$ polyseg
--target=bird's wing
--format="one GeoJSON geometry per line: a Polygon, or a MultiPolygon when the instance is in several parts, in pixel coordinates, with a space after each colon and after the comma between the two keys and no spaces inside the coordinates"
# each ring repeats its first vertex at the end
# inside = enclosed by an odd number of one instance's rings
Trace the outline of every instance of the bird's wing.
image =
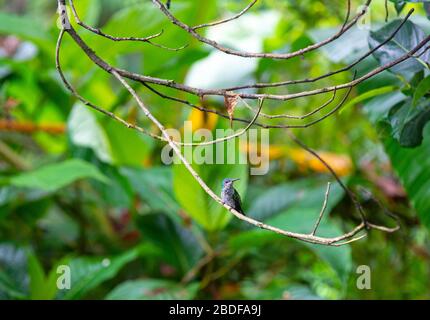
{"type": "Polygon", "coordinates": [[[236,189],[234,189],[234,192],[233,197],[237,207],[236,210],[241,213],[244,214],[243,210],[242,209],[242,204],[240,196],[236,189]]]}

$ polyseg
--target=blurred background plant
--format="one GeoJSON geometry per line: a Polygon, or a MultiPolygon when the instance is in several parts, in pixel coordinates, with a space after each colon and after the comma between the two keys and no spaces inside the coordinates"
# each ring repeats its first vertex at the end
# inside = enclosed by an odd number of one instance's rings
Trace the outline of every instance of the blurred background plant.
{"type": "MultiPolygon", "coordinates": [[[[2,0],[0,8],[0,299],[164,299],[168,298],[313,299],[365,298],[430,299],[430,157],[430,128],[424,126],[430,118],[428,55],[404,63],[354,88],[354,96],[340,112],[317,125],[295,133],[324,157],[351,188],[358,191],[371,220],[389,224],[380,207],[361,187],[371,191],[382,204],[399,216],[402,229],[394,234],[372,232],[364,240],[338,248],[306,244],[248,226],[211,201],[179,166],[164,166],[159,158],[162,145],[84,107],[65,90],[55,69],[55,44],[58,31],[55,1],[2,0]],[[362,264],[370,266],[372,273],[372,290],[358,290],[356,268],[362,264]],[[59,290],[56,285],[58,265],[69,265],[72,273],[71,290],[59,290]]],[[[413,6],[417,11],[394,40],[357,66],[360,75],[386,61],[387,57],[404,54],[429,33],[428,5],[419,1],[389,1],[389,21],[385,23],[384,1],[373,1],[371,13],[371,31],[354,27],[348,35],[316,52],[286,61],[239,59],[211,51],[168,22],[150,1],[80,0],[75,3],[83,21],[118,36],[146,36],[165,29],[159,43],[173,47],[189,44],[187,48],[178,52],[165,51],[142,43],[114,43],[84,31],[79,33],[107,61],[129,70],[202,87],[217,87],[315,76],[346,65],[380,42],[399,24],[397,17],[413,6]]],[[[327,181],[334,180],[322,166],[290,141],[282,131],[270,131],[270,173],[263,176],[249,176],[246,165],[202,166],[197,167],[218,193],[224,177],[242,177],[240,188],[246,214],[275,226],[299,232],[310,232],[321,206],[327,181]]],[[[347,1],[287,1],[261,0],[248,14],[228,25],[207,30],[208,36],[255,51],[292,51],[325,38],[342,25],[347,1]]],[[[62,52],[63,67],[68,77],[83,96],[132,122],[136,122],[156,132],[127,93],[88,60],[72,42],[66,40],[62,52]]],[[[227,128],[228,120],[205,114],[151,94],[139,86],[134,86],[166,127],[181,128],[185,119],[193,121],[193,128],[227,128]]],[[[248,2],[231,0],[173,0],[171,11],[191,26],[239,13],[248,2]]],[[[339,186],[334,184],[328,206],[329,216],[322,219],[321,235],[332,236],[357,223],[352,204],[339,186]]],[[[273,112],[305,113],[321,103],[320,95],[283,103],[267,103],[273,112]]],[[[318,82],[322,86],[348,81],[352,74],[348,72],[318,82]]],[[[276,93],[312,88],[309,84],[271,89],[276,93]]],[[[203,102],[214,108],[223,108],[223,101],[208,99],[203,102]]],[[[252,146],[240,146],[243,154],[252,146]]],[[[352,0],[354,10],[362,3],[352,0]]],[[[237,115],[247,111],[237,107],[237,115]]]]}

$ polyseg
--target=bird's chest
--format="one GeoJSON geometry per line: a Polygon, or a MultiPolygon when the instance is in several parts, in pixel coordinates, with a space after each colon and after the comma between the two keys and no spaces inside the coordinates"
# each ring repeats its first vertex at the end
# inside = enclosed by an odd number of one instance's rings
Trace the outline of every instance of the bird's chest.
{"type": "Polygon", "coordinates": [[[234,191],[234,189],[232,188],[224,188],[222,191],[221,196],[223,201],[228,202],[226,203],[233,201],[234,191]]]}

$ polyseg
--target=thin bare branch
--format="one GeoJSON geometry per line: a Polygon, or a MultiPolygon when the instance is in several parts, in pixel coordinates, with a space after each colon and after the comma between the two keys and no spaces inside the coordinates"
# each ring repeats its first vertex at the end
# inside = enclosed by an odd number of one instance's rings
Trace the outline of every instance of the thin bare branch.
{"type": "Polygon", "coordinates": [[[81,96],[66,78],[62,70],[60,59],[60,52],[62,41],[64,34],[65,30],[63,28],[59,34],[56,46],[56,68],[59,75],[66,88],[79,100],[85,105],[93,109],[106,115],[119,122],[128,128],[132,128],[142,133],[151,137],[159,140],[163,140],[161,137],[151,133],[144,129],[136,125],[130,123],[124,120],[113,113],[102,108],[90,102],[81,96]]]}
{"type": "Polygon", "coordinates": [[[195,31],[195,30],[203,28],[210,27],[223,24],[234,20],[237,19],[243,15],[253,7],[254,5],[258,0],[254,0],[240,12],[232,17],[221,20],[215,22],[202,24],[192,27],[191,29],[195,31]]]}
{"type": "MultiPolygon", "coordinates": [[[[61,45],[65,30],[63,28],[59,34],[59,35],[56,47],[56,67],[60,77],[68,90],[79,100],[85,105],[91,107],[91,108],[104,114],[119,122],[128,128],[131,128],[136,130],[155,139],[166,142],[167,140],[163,137],[152,133],[139,126],[130,123],[119,117],[113,113],[102,108],[90,102],[81,96],[66,78],[62,70],[60,59],[60,51],[61,45]]],[[[251,121],[244,120],[248,123],[246,127],[234,134],[221,138],[214,140],[202,142],[201,143],[193,142],[189,143],[173,141],[176,145],[181,146],[206,146],[215,144],[233,139],[242,135],[247,131],[254,125],[256,120],[257,120],[262,107],[262,102],[260,105],[258,112],[256,113],[251,121]]]]}
{"type": "Polygon", "coordinates": [[[291,140],[292,140],[303,149],[313,156],[319,160],[321,164],[323,164],[326,168],[336,180],[341,187],[350,198],[354,204],[361,217],[361,219],[367,227],[367,220],[365,216],[364,210],[354,194],[343,182],[339,177],[332,167],[315,151],[309,147],[295,136],[291,131],[287,129],[286,131],[291,140]]]}
{"type": "Polygon", "coordinates": [[[331,184],[332,183],[328,182],[323,204],[319,216],[311,233],[309,234],[314,235],[315,235],[327,207],[330,190],[330,186],[331,184]]]}
{"type": "Polygon", "coordinates": [[[351,10],[351,0],[348,0],[347,5],[347,13],[343,24],[341,30],[342,31],[344,30],[348,22],[350,16],[351,10]]]}
{"type": "MultiPolygon", "coordinates": [[[[273,115],[260,112],[260,115],[265,118],[272,119],[286,118],[291,119],[302,120],[306,118],[311,116],[320,111],[333,102],[336,96],[337,91],[335,90],[334,89],[333,94],[329,100],[323,104],[312,111],[303,115],[297,115],[299,116],[284,114],[273,115]]],[[[253,111],[253,108],[244,100],[240,98],[241,100],[247,108],[253,111]]]]}
{"type": "Polygon", "coordinates": [[[236,138],[242,135],[248,131],[259,117],[261,109],[263,104],[261,99],[259,103],[259,107],[253,118],[245,128],[244,128],[238,132],[228,136],[221,138],[209,141],[197,143],[180,143],[180,145],[185,146],[205,146],[214,144],[222,142],[236,138]]]}
{"type": "Polygon", "coordinates": [[[279,87],[289,85],[308,83],[313,83],[328,77],[347,71],[351,69],[357,65],[392,40],[408,20],[414,11],[413,7],[407,14],[402,21],[388,37],[378,45],[372,49],[368,51],[362,56],[350,64],[337,70],[329,72],[319,76],[313,78],[309,78],[294,80],[290,80],[277,82],[263,83],[259,83],[239,86],[224,88],[224,90],[231,91],[235,91],[245,89],[253,89],[264,88],[279,87]]]}
{"type": "MultiPolygon", "coordinates": [[[[430,41],[430,36],[427,36],[415,47],[400,57],[375,69],[360,77],[352,81],[343,84],[306,91],[283,95],[256,93],[235,93],[243,99],[265,99],[281,101],[286,101],[334,91],[335,90],[344,89],[353,87],[366,80],[412,57],[430,41]]],[[[225,96],[225,89],[202,89],[189,86],[183,84],[179,84],[172,80],[168,80],[145,76],[120,69],[116,69],[118,73],[127,78],[144,83],[152,83],[173,88],[182,91],[202,97],[203,96],[225,96]]],[[[427,46],[421,53],[421,54],[429,49],[427,46]]]]}
{"type": "Polygon", "coordinates": [[[146,37],[118,37],[110,35],[105,33],[101,30],[97,28],[92,27],[84,23],[80,18],[74,5],[74,0],[68,0],[74,17],[77,24],[91,32],[113,41],[118,41],[116,42],[125,41],[144,42],[150,44],[159,48],[171,51],[178,51],[183,49],[187,47],[187,44],[182,46],[178,48],[172,48],[159,44],[150,41],[155,38],[159,37],[163,34],[163,30],[153,35],[146,37]]]}
{"type": "Polygon", "coordinates": [[[259,58],[282,59],[288,59],[305,54],[306,53],[317,49],[339,38],[340,37],[353,26],[355,25],[359,18],[366,14],[367,9],[371,2],[371,0],[367,0],[363,10],[356,15],[353,19],[334,35],[320,42],[294,52],[288,53],[259,53],[245,52],[225,47],[214,41],[198,34],[195,30],[175,17],[160,0],[151,0],[169,20],[175,25],[183,29],[193,37],[201,42],[209,45],[227,54],[249,58],[259,58]]]}

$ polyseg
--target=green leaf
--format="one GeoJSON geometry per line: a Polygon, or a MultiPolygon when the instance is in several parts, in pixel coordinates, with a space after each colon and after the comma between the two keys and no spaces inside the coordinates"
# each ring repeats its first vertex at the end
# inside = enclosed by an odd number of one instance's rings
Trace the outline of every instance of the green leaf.
{"type": "Polygon", "coordinates": [[[423,130],[426,124],[430,119],[430,100],[421,100],[419,104],[415,108],[412,104],[412,101],[410,98],[397,108],[393,108],[390,113],[388,119],[391,125],[393,137],[398,140],[401,146],[406,147],[415,147],[420,145],[423,139],[423,130]]]}
{"type": "Polygon", "coordinates": [[[392,92],[394,93],[385,94],[374,98],[367,102],[366,103],[363,108],[367,115],[370,121],[375,124],[379,122],[384,121],[388,116],[390,111],[393,106],[400,104],[406,100],[407,96],[400,92],[392,92]]]}
{"type": "Polygon", "coordinates": [[[165,167],[154,167],[152,168],[139,169],[135,168],[121,168],[120,173],[127,178],[133,189],[146,203],[153,211],[167,212],[172,219],[179,218],[177,212],[181,209],[175,198],[173,193],[172,176],[172,172],[171,168],[165,167]]]}
{"type": "Polygon", "coordinates": [[[95,288],[104,282],[116,276],[116,275],[124,266],[138,257],[140,253],[139,246],[118,256],[110,258],[94,257],[85,257],[73,258],[63,263],[70,267],[71,281],[71,287],[69,290],[65,289],[61,291],[59,296],[65,299],[78,299],[82,298],[93,289],[95,288]]]}
{"type": "Polygon", "coordinates": [[[389,0],[393,2],[394,2],[394,6],[398,15],[400,14],[404,7],[405,7],[406,3],[404,0],[389,0]]]}
{"type": "Polygon", "coordinates": [[[113,162],[111,150],[108,138],[105,131],[98,122],[94,113],[81,103],[76,103],[70,113],[68,121],[68,133],[72,142],[78,146],[89,148],[94,151],[98,158],[103,161],[109,163],[113,162]]]}
{"type": "Polygon", "coordinates": [[[427,126],[424,132],[425,137],[423,143],[419,147],[412,149],[408,149],[402,148],[398,142],[391,138],[386,138],[384,142],[385,148],[391,160],[392,165],[404,187],[413,206],[417,212],[422,223],[430,230],[430,143],[430,126],[427,126]]]}
{"type": "MultiPolygon", "coordinates": [[[[415,47],[425,38],[425,34],[423,30],[411,21],[407,21],[391,40],[373,53],[374,56],[382,66],[404,55],[415,47]]],[[[430,53],[427,50],[423,55],[419,55],[424,51],[424,47],[415,54],[420,56],[420,58],[409,59],[391,68],[390,71],[408,76],[417,72],[427,67],[426,62],[429,62],[430,53]]],[[[369,45],[371,49],[375,48],[387,39],[401,23],[401,20],[394,20],[380,29],[379,30],[370,32],[369,41],[369,45]]]]}
{"type": "Polygon", "coordinates": [[[127,281],[119,285],[108,294],[105,299],[110,300],[165,300],[178,299],[182,300],[187,299],[193,299],[197,292],[198,284],[192,284],[185,286],[170,281],[155,279],[144,279],[138,280],[127,281]]]}
{"type": "Polygon", "coordinates": [[[45,276],[43,269],[35,255],[29,252],[28,257],[28,265],[30,280],[30,295],[31,299],[43,299],[43,291],[45,276]]]}
{"type": "Polygon", "coordinates": [[[135,193],[133,188],[130,184],[128,180],[121,174],[119,168],[108,164],[101,163],[97,165],[99,169],[109,180],[109,184],[98,182],[92,184],[94,188],[100,195],[104,200],[107,206],[118,208],[129,208],[133,207],[135,198],[135,193]]]}
{"type": "Polygon", "coordinates": [[[88,178],[92,178],[100,181],[106,183],[109,181],[95,166],[79,159],[72,159],[59,163],[47,165],[29,172],[22,173],[10,179],[10,184],[19,187],[39,189],[49,192],[54,192],[78,180],[88,178]]]}
{"type": "Polygon", "coordinates": [[[115,165],[138,166],[142,166],[150,151],[154,144],[152,139],[137,131],[126,127],[118,122],[108,118],[103,128],[105,130],[110,146],[111,153],[113,158],[113,162],[115,165]]]}
{"type": "Polygon", "coordinates": [[[163,258],[170,264],[180,269],[181,273],[186,273],[198,260],[202,256],[202,251],[195,237],[190,230],[172,221],[167,215],[160,213],[153,213],[142,215],[137,217],[137,225],[144,237],[148,239],[158,247],[162,253],[163,258]]]}
{"type": "Polygon", "coordinates": [[[90,25],[95,25],[98,23],[99,17],[101,13],[102,8],[101,1],[99,0],[80,0],[75,3],[75,7],[81,19],[90,25]]]}
{"type": "Polygon", "coordinates": [[[262,192],[261,191],[251,204],[248,211],[250,216],[258,220],[264,220],[273,216],[292,206],[298,202],[303,200],[305,195],[304,190],[308,189],[310,185],[310,181],[307,178],[289,183],[280,184],[262,192]]]}
{"type": "Polygon", "coordinates": [[[5,34],[10,34],[27,39],[31,40],[35,40],[45,42],[51,41],[51,36],[39,21],[37,17],[27,16],[19,16],[4,12],[0,12],[0,33],[5,34]]]}
{"type": "Polygon", "coordinates": [[[420,99],[430,92],[430,75],[422,80],[421,81],[416,88],[414,93],[413,100],[413,104],[411,104],[415,107],[418,103],[420,99]]]}
{"type": "Polygon", "coordinates": [[[345,110],[348,108],[368,99],[391,92],[397,89],[395,86],[386,86],[379,88],[371,90],[370,90],[362,94],[355,97],[349,101],[342,107],[341,111],[345,110]]]}
{"type": "MultiPolygon", "coordinates": [[[[212,199],[200,186],[182,163],[173,165],[173,185],[176,198],[184,210],[202,226],[207,230],[219,230],[225,227],[230,220],[232,216],[226,209],[212,199]]],[[[223,179],[228,178],[238,178],[241,180],[236,182],[235,186],[243,199],[247,181],[247,165],[237,164],[228,164],[225,158],[223,164],[200,164],[202,165],[192,164],[195,170],[215,193],[220,194],[221,192],[223,179]]],[[[241,156],[236,145],[227,143],[224,151],[224,155],[235,154],[236,159],[241,156]]]]}
{"type": "Polygon", "coordinates": [[[52,279],[51,277],[46,277],[43,269],[38,259],[33,253],[29,252],[27,258],[28,256],[28,272],[30,279],[30,298],[33,300],[46,300],[53,299],[57,291],[56,282],[56,278],[52,279]]]}
{"type": "MultiPolygon", "coordinates": [[[[348,32],[348,36],[343,38],[342,41],[333,41],[324,46],[322,46],[320,50],[324,53],[326,59],[336,63],[343,62],[348,64],[351,63],[368,51],[368,44],[366,40],[369,31],[364,28],[351,28],[348,32]]],[[[332,27],[324,28],[318,27],[307,32],[314,42],[319,42],[324,40],[338,32],[338,27],[332,27]]]]}
{"type": "MultiPolygon", "coordinates": [[[[395,138],[385,135],[382,138],[387,153],[390,158],[392,165],[404,187],[412,204],[417,212],[423,224],[430,229],[430,187],[429,183],[430,179],[430,161],[428,156],[430,153],[430,126],[427,125],[424,129],[422,134],[424,138],[420,146],[412,149],[403,148],[395,138]]],[[[406,97],[397,93],[386,96],[384,101],[375,101],[380,97],[373,99],[365,105],[365,109],[371,117],[371,121],[375,124],[383,120],[387,117],[386,113],[374,113],[375,109],[373,107],[381,103],[385,103],[384,109],[389,109],[399,105],[402,107],[412,102],[406,97]]]]}
{"type": "Polygon", "coordinates": [[[396,92],[391,94],[387,94],[373,99],[366,103],[364,109],[367,113],[371,122],[375,124],[388,124],[391,130],[392,136],[404,147],[415,147],[421,144],[423,137],[423,130],[426,124],[430,119],[430,114],[429,99],[420,98],[418,105],[413,106],[412,98],[406,96],[400,92],[396,92]]]}
{"type": "Polygon", "coordinates": [[[27,256],[25,250],[9,244],[0,244],[0,299],[23,299],[27,298],[29,289],[28,286],[27,263],[27,256]]]}

